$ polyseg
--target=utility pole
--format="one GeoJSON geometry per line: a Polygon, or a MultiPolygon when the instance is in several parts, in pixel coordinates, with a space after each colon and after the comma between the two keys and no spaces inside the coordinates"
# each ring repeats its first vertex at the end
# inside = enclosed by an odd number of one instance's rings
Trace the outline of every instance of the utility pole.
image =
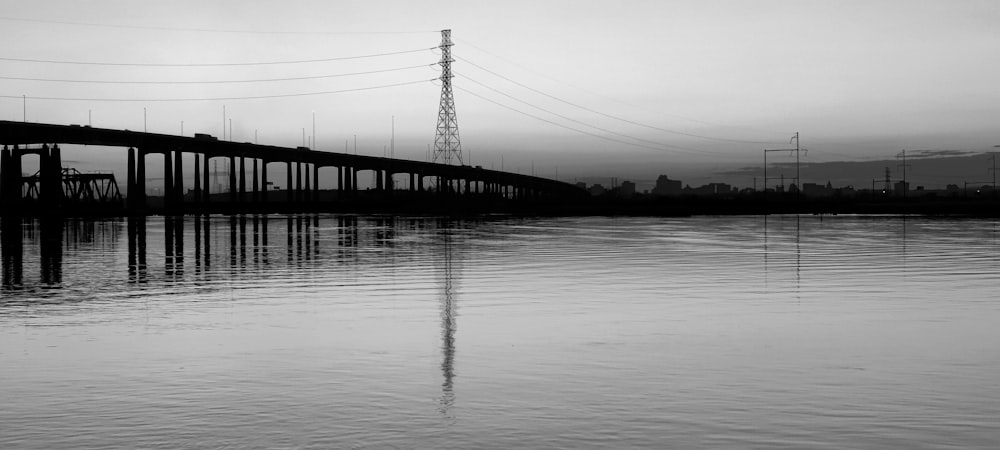
{"type": "Polygon", "coordinates": [[[906,153],[904,148],[900,153],[896,155],[897,159],[902,158],[902,164],[896,166],[898,167],[902,167],[902,183],[903,197],[905,198],[907,197],[908,187],[907,181],[906,168],[909,164],[906,163],[906,153]]]}
{"type": "MultiPolygon", "coordinates": [[[[796,132],[789,141],[795,140],[796,148],[778,149],[764,149],[764,166],[763,191],[766,193],[767,182],[769,178],[767,176],[767,162],[766,157],[768,152],[795,152],[796,158],[796,174],[795,181],[797,196],[801,194],[800,169],[800,159],[799,155],[802,150],[799,143],[799,132],[796,132]]],[[[782,186],[784,188],[783,173],[781,177],[782,182],[782,186]]],[[[777,177],[773,177],[770,179],[778,179],[777,177]]]]}
{"type": "Polygon", "coordinates": [[[799,159],[800,149],[799,136],[799,132],[796,132],[793,138],[795,140],[796,146],[795,150],[796,156],[796,182],[797,192],[801,192],[800,169],[800,163],[799,159]]]}
{"type": "Polygon", "coordinates": [[[991,152],[991,156],[990,158],[992,162],[992,166],[989,170],[992,174],[993,178],[992,179],[992,193],[993,197],[997,197],[996,186],[996,158],[997,152],[991,152]]]}

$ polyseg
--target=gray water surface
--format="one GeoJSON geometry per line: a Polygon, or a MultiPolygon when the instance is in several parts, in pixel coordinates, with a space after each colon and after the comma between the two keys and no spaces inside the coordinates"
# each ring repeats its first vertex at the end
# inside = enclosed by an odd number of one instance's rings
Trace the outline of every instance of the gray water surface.
{"type": "Polygon", "coordinates": [[[770,448],[1000,448],[1000,226],[995,220],[870,217],[765,217],[492,219],[469,220],[341,216],[216,217],[50,222],[3,220],[3,288],[0,303],[0,448],[368,448],[585,447],[770,448]]]}

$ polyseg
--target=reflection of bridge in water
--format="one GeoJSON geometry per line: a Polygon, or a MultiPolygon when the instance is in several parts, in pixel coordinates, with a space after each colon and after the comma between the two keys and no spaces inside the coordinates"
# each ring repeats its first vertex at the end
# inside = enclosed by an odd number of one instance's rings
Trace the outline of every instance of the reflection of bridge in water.
{"type": "MultiPolygon", "coordinates": [[[[0,195],[5,213],[36,213],[77,206],[67,194],[64,184],[60,144],[71,144],[127,148],[126,209],[119,212],[141,213],[159,211],[180,213],[209,211],[242,212],[335,210],[343,206],[369,205],[373,203],[440,205],[451,199],[471,199],[485,207],[484,201],[496,204],[526,204],[580,197],[584,192],[573,185],[549,179],[472,167],[319,151],[302,147],[292,148],[224,141],[205,135],[190,137],[76,126],[0,121],[0,142],[3,146],[0,175],[0,195]],[[147,198],[147,159],[148,155],[161,155],[163,163],[163,204],[147,198]],[[221,159],[228,165],[228,187],[212,189],[210,163],[221,159]],[[21,158],[29,154],[39,155],[38,176],[24,177],[21,158]],[[270,188],[275,178],[268,168],[275,163],[284,166],[284,191],[270,188]],[[320,190],[320,177],[330,175],[334,176],[325,183],[330,189],[320,190]],[[374,180],[366,190],[359,189],[359,179],[374,180]],[[25,189],[27,180],[33,183],[34,190],[25,189]],[[192,158],[192,165],[184,165],[185,158],[192,158]],[[190,181],[191,190],[184,190],[190,181]]],[[[78,212],[93,212],[91,204],[88,208],[78,212]]]]}
{"type": "MultiPolygon", "coordinates": [[[[421,266],[434,273],[434,297],[438,299],[441,361],[439,366],[441,377],[438,409],[446,417],[453,417],[452,407],[455,405],[457,302],[463,240],[455,229],[464,227],[463,222],[438,218],[327,216],[322,219],[316,215],[267,216],[268,215],[132,217],[108,220],[66,219],[59,218],[5,218],[0,220],[0,254],[2,254],[1,308],[12,304],[40,304],[45,291],[55,294],[59,290],[86,292],[85,283],[100,283],[102,291],[141,291],[173,284],[182,290],[196,284],[201,290],[221,285],[218,282],[227,278],[268,278],[267,273],[292,273],[298,276],[318,268],[327,271],[341,265],[363,273],[368,266],[408,264],[397,257],[420,257],[421,266]],[[100,254],[107,266],[86,259],[86,255],[100,254]],[[84,274],[77,270],[82,264],[89,269],[84,274]],[[427,257],[434,262],[426,267],[422,264],[427,257]],[[127,245],[127,262],[121,245],[127,245]]],[[[86,302],[87,299],[72,295],[74,302],[86,302]]]]}

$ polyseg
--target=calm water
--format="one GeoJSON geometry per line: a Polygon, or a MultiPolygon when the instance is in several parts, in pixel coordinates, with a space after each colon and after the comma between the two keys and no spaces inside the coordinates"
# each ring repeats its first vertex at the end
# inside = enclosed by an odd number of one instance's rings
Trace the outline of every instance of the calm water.
{"type": "Polygon", "coordinates": [[[0,448],[554,447],[861,448],[1000,448],[1000,225],[997,221],[867,217],[772,217],[497,219],[465,220],[324,216],[212,217],[206,220],[151,218],[141,221],[3,222],[3,285],[0,304],[0,448]]]}

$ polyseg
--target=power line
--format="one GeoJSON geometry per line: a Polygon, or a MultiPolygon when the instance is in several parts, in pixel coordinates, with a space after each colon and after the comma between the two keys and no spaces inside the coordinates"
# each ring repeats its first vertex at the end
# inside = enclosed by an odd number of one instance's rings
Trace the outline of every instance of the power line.
{"type": "Polygon", "coordinates": [[[768,141],[757,141],[721,138],[673,130],[643,123],[620,117],[589,108],[549,94],[516,81],[505,76],[476,64],[462,57],[456,56],[455,58],[500,78],[529,90],[563,103],[592,113],[638,126],[679,135],[704,139],[736,143],[763,144],[773,143],[768,141]]]}
{"type": "Polygon", "coordinates": [[[17,58],[12,58],[0,57],[1,61],[10,61],[55,64],[114,66],[147,67],[209,67],[232,66],[248,66],[294,64],[324,62],[370,58],[420,52],[429,50],[429,48],[418,49],[372,54],[318,59],[256,62],[226,63],[131,63],[109,62],[75,61],[17,58]]]}
{"type": "Polygon", "coordinates": [[[111,24],[104,24],[83,22],[48,20],[11,17],[0,17],[0,20],[18,22],[39,23],[110,28],[166,31],[189,32],[223,33],[252,34],[307,35],[350,35],[373,34],[413,34],[436,33],[440,30],[397,30],[355,31],[315,31],[293,30],[257,30],[235,29],[219,29],[151,26],[111,24]]]}
{"type": "Polygon", "coordinates": [[[73,101],[112,102],[183,102],[247,100],[280,98],[310,96],[342,93],[371,90],[417,84],[428,82],[429,80],[414,81],[401,83],[349,89],[301,93],[251,96],[225,97],[206,98],[140,99],[90,98],[46,97],[22,96],[0,95],[0,98],[10,98],[14,99],[21,98],[36,100],[73,101]]]}
{"type": "Polygon", "coordinates": [[[435,63],[412,66],[359,72],[311,76],[281,78],[238,80],[215,80],[193,81],[162,81],[110,80],[86,80],[64,79],[52,79],[0,76],[0,79],[9,80],[48,82],[73,83],[104,84],[218,84],[241,83],[273,82],[306,80],[331,78],[389,72],[406,70],[436,65],[435,63]]]}
{"type": "Polygon", "coordinates": [[[622,133],[617,132],[594,125],[563,115],[530,103],[518,98],[464,75],[462,75],[462,79],[466,79],[506,97],[523,104],[536,109],[569,121],[610,134],[653,145],[670,147],[670,145],[656,141],[645,139],[622,133]]]}
{"type": "Polygon", "coordinates": [[[453,87],[481,99],[526,116],[566,129],[594,137],[613,142],[660,151],[666,150],[663,147],[669,147],[679,151],[698,154],[704,153],[699,150],[675,146],[664,146],[656,147],[617,139],[578,129],[525,112],[510,106],[493,100],[458,86],[453,87]]]}
{"type": "MultiPolygon", "coordinates": [[[[648,110],[650,109],[635,105],[595,92],[580,87],[568,82],[552,77],[548,75],[524,66],[516,62],[475,45],[465,40],[459,41],[486,54],[502,60],[528,71],[558,83],[572,87],[585,93],[610,100],[617,103],[635,108],[648,110]]],[[[729,128],[741,129],[772,134],[783,134],[786,132],[778,132],[771,130],[767,130],[729,125],[687,117],[675,114],[671,114],[650,110],[653,112],[689,121],[708,125],[719,126],[729,128]]],[[[775,142],[751,141],[740,141],[740,143],[749,143],[768,144],[775,142]]],[[[674,132],[670,130],[661,130],[667,132],[674,132]]]]}

